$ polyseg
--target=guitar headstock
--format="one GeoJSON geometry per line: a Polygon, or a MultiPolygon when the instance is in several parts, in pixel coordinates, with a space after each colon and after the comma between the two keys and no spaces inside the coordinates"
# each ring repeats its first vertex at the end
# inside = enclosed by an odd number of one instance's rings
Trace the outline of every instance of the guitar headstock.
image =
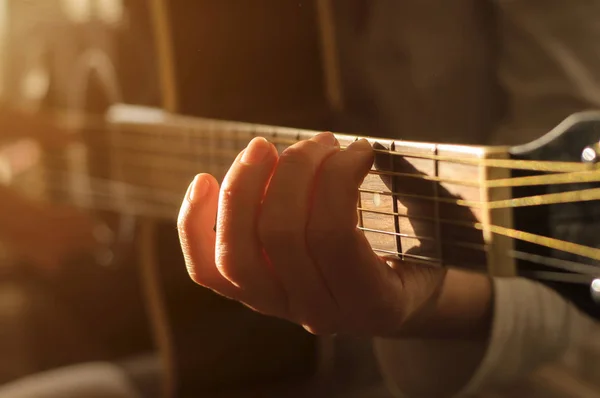
{"type": "Polygon", "coordinates": [[[548,161],[585,162],[597,162],[600,158],[594,151],[600,150],[599,144],[600,140],[600,110],[596,111],[588,111],[576,113],[569,116],[548,133],[537,139],[526,144],[512,147],[509,152],[517,158],[548,161]]]}
{"type": "Polygon", "coordinates": [[[510,152],[512,159],[526,161],[530,166],[528,170],[516,168],[512,170],[512,177],[534,177],[534,184],[512,187],[512,198],[536,197],[529,206],[514,208],[515,229],[546,238],[543,244],[520,240],[516,242],[515,250],[523,275],[544,281],[575,303],[578,307],[594,317],[600,317],[600,163],[600,111],[588,111],[571,115],[551,131],[533,142],[511,148],[510,152]]]}

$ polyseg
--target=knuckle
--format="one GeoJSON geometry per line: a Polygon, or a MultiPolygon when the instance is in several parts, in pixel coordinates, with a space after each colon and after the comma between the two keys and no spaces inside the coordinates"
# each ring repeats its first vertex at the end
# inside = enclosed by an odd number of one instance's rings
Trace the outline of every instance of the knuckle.
{"type": "Polygon", "coordinates": [[[245,181],[234,181],[230,179],[228,181],[227,179],[223,181],[220,192],[222,203],[227,204],[233,202],[236,198],[240,197],[244,198],[253,193],[255,189],[252,185],[242,183],[245,181]]]}
{"type": "Polygon", "coordinates": [[[207,287],[208,283],[207,279],[203,277],[204,276],[200,273],[196,272],[195,267],[191,265],[192,264],[187,261],[186,260],[187,267],[187,271],[189,276],[193,282],[201,286],[207,287]]]}
{"type": "Polygon", "coordinates": [[[188,275],[193,282],[201,286],[205,287],[209,287],[210,283],[209,280],[198,264],[195,263],[187,253],[184,257],[187,271],[188,275]]]}
{"type": "Polygon", "coordinates": [[[317,143],[310,141],[302,141],[287,148],[280,154],[280,162],[304,167],[314,167],[314,165],[318,160],[322,151],[320,147],[317,143]]]}
{"type": "Polygon", "coordinates": [[[339,152],[331,156],[323,163],[321,172],[324,178],[333,181],[340,181],[340,175],[345,181],[348,177],[348,165],[343,162],[343,152],[339,152]]]}
{"type": "Polygon", "coordinates": [[[358,193],[358,187],[362,181],[362,177],[359,182],[356,177],[356,170],[360,165],[356,162],[350,161],[344,156],[345,152],[340,152],[328,158],[323,164],[320,171],[321,178],[325,184],[333,184],[340,195],[354,195],[358,193]]]}
{"type": "Polygon", "coordinates": [[[232,280],[237,280],[239,276],[237,272],[242,269],[244,268],[240,266],[240,261],[245,257],[247,257],[247,253],[243,253],[235,252],[230,248],[226,245],[222,244],[217,247],[215,253],[215,265],[218,271],[225,277],[232,280]]]}

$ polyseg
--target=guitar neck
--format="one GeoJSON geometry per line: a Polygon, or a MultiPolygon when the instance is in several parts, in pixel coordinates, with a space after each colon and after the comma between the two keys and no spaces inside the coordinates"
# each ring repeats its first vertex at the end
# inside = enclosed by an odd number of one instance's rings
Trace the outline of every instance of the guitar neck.
{"type": "MultiPolygon", "coordinates": [[[[495,274],[514,274],[514,266],[509,260],[493,261],[494,253],[510,249],[511,240],[491,234],[490,225],[510,227],[511,219],[509,210],[491,210],[487,205],[488,201],[510,198],[510,191],[499,189],[490,190],[485,183],[489,180],[507,178],[510,170],[501,167],[489,168],[486,162],[507,157],[507,151],[503,148],[444,145],[387,140],[351,135],[335,134],[343,148],[359,138],[367,138],[375,149],[376,159],[370,172],[361,185],[358,206],[359,224],[375,251],[384,256],[407,259],[432,265],[453,265],[478,269],[484,264],[495,274]]],[[[112,109],[103,128],[108,132],[105,144],[109,150],[109,180],[90,179],[87,170],[70,175],[70,187],[92,185],[69,197],[82,206],[107,209],[129,214],[174,220],[188,185],[196,173],[207,172],[221,180],[239,152],[244,149],[252,138],[262,136],[272,142],[280,152],[298,141],[308,139],[319,132],[314,131],[173,115],[159,110],[125,106],[117,106],[112,109]],[[92,197],[88,196],[90,191],[97,193],[92,197]]],[[[71,152],[84,152],[85,147],[75,148],[71,152]]]]}

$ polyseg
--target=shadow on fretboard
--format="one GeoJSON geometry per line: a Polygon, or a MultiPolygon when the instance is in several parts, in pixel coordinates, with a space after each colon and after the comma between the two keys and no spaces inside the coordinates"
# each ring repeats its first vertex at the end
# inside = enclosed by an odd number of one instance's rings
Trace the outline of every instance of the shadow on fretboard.
{"type": "MultiPolygon", "coordinates": [[[[375,143],[374,148],[379,151],[376,155],[373,169],[377,171],[377,175],[369,175],[364,184],[367,188],[371,184],[380,185],[379,190],[388,193],[374,200],[372,192],[361,192],[361,209],[369,209],[376,201],[379,208],[391,208],[391,214],[380,214],[364,210],[362,214],[363,227],[367,229],[366,236],[381,233],[382,216],[387,218],[387,224],[394,223],[390,234],[390,226],[383,228],[387,233],[388,247],[407,260],[411,260],[438,265],[454,266],[471,269],[483,269],[486,264],[486,255],[482,232],[474,227],[480,220],[477,211],[464,204],[459,204],[459,200],[479,200],[480,188],[464,186],[459,188],[467,197],[450,192],[446,184],[428,178],[440,176],[440,161],[388,154],[381,144],[375,143]]],[[[454,167],[452,180],[478,180],[478,172],[476,167],[459,165],[450,165],[447,161],[442,167],[454,167]]],[[[390,254],[382,250],[382,255],[390,254]]]]}

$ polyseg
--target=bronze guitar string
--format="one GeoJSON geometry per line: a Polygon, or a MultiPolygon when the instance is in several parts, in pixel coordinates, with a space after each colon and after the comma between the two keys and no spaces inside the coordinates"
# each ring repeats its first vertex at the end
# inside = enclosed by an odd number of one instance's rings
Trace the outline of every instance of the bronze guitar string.
{"type": "MultiPolygon", "coordinates": [[[[408,173],[399,173],[376,170],[372,170],[370,174],[415,178],[441,183],[460,184],[482,188],[490,188],[535,185],[549,185],[599,181],[599,169],[594,165],[565,162],[547,162],[499,159],[468,159],[450,156],[375,149],[374,153],[382,153],[390,155],[426,159],[488,167],[494,167],[560,173],[540,176],[525,177],[486,181],[482,184],[433,176],[412,175],[408,173]]],[[[171,125],[164,129],[159,125],[135,125],[137,133],[141,127],[150,130],[161,128],[160,137],[151,137],[162,139],[173,137],[168,131],[184,129],[183,142],[188,141],[193,138],[209,138],[208,130],[198,131],[200,122],[206,127],[211,126],[210,133],[214,135],[215,127],[230,127],[223,130],[217,140],[222,142],[231,132],[226,131],[235,126],[238,130],[233,137],[236,141],[248,142],[250,137],[239,137],[240,131],[257,135],[265,135],[276,145],[288,145],[296,143],[300,139],[307,138],[317,132],[277,128],[257,125],[193,119],[194,128],[171,125]],[[290,133],[295,135],[295,139],[280,138],[282,134],[289,135],[290,133]]],[[[525,198],[518,198],[495,202],[469,201],[413,195],[414,198],[441,201],[467,207],[475,207],[484,205],[489,208],[512,208],[520,206],[536,206],[545,204],[575,202],[586,200],[596,200],[600,198],[600,189],[591,189],[525,198]]],[[[559,250],[565,249],[569,252],[583,253],[590,258],[598,259],[598,250],[567,242],[532,235],[522,231],[493,226],[494,233],[528,241],[559,250]]],[[[231,160],[238,154],[235,150],[207,151],[213,157],[231,160]]],[[[397,192],[374,191],[370,192],[399,198],[408,195],[397,192]]],[[[183,155],[192,153],[176,150],[172,155],[183,155]]],[[[122,128],[110,129],[114,137],[115,132],[122,132],[122,128]]],[[[118,148],[118,144],[111,143],[110,147],[118,148]]],[[[475,223],[474,227],[482,228],[482,225],[475,223]]],[[[153,135],[145,131],[146,137],[153,135]]],[[[145,152],[137,147],[137,152],[145,152]]],[[[169,146],[162,146],[162,151],[169,146]]],[[[160,156],[166,158],[162,152],[160,156]]],[[[181,133],[178,138],[182,138],[181,133]]]]}

